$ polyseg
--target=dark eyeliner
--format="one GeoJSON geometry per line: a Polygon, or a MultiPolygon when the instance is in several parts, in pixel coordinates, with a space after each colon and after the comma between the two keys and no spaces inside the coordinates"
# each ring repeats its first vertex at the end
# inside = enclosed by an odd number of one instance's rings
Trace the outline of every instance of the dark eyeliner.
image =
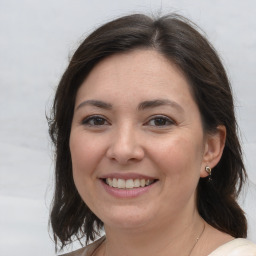
{"type": "Polygon", "coordinates": [[[104,117],[100,115],[91,115],[87,117],[82,120],[81,123],[82,125],[91,126],[93,127],[94,125],[94,127],[101,126],[105,125],[106,122],[109,123],[107,119],[104,117]],[[105,123],[103,124],[90,124],[89,122],[94,120],[95,121],[96,119],[100,119],[105,123]]]}
{"type": "Polygon", "coordinates": [[[164,115],[154,115],[156,116],[151,116],[149,120],[146,122],[146,126],[147,124],[152,127],[156,127],[161,128],[161,127],[163,128],[169,126],[174,125],[177,123],[174,120],[164,115]],[[150,122],[152,121],[156,121],[158,119],[160,120],[161,119],[167,122],[169,124],[157,125],[149,125],[150,122]]]}

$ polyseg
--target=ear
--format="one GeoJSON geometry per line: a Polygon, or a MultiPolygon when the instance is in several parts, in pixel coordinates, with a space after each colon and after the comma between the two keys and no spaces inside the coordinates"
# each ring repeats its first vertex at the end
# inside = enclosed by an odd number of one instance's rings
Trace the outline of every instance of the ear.
{"type": "Polygon", "coordinates": [[[201,177],[203,178],[208,176],[208,174],[205,170],[205,167],[208,166],[212,169],[213,168],[217,165],[221,158],[225,144],[226,138],[226,128],[224,125],[220,125],[217,127],[217,131],[213,134],[207,134],[205,140],[205,146],[202,164],[200,176],[201,177]]]}

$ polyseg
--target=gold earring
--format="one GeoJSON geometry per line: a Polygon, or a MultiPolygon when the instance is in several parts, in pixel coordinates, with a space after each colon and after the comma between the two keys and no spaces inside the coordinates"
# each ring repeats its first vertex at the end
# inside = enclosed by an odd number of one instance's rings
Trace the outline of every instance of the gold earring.
{"type": "Polygon", "coordinates": [[[205,170],[209,175],[210,177],[211,175],[211,171],[212,171],[210,167],[208,165],[207,167],[206,165],[205,170]]]}

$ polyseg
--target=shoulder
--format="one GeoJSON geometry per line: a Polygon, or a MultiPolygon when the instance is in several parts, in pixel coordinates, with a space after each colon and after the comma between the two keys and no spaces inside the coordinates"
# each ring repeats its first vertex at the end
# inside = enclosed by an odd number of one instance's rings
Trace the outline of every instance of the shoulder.
{"type": "Polygon", "coordinates": [[[92,256],[93,252],[102,244],[105,239],[105,237],[103,237],[85,247],[82,248],[72,252],[60,255],[58,256],[92,256]]]}
{"type": "Polygon", "coordinates": [[[240,255],[247,256],[256,256],[256,244],[246,239],[238,238],[237,238],[219,247],[210,254],[208,255],[211,256],[236,256],[240,255]]]}

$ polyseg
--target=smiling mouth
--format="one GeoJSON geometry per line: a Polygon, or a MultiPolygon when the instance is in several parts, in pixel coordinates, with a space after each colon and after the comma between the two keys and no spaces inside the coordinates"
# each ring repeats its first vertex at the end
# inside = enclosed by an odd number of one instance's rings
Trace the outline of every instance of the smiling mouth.
{"type": "Polygon", "coordinates": [[[128,180],[123,179],[111,178],[105,178],[107,179],[102,179],[104,183],[111,187],[117,188],[120,189],[132,189],[136,188],[145,187],[150,185],[156,182],[158,180],[154,179],[126,179],[128,180]]]}

